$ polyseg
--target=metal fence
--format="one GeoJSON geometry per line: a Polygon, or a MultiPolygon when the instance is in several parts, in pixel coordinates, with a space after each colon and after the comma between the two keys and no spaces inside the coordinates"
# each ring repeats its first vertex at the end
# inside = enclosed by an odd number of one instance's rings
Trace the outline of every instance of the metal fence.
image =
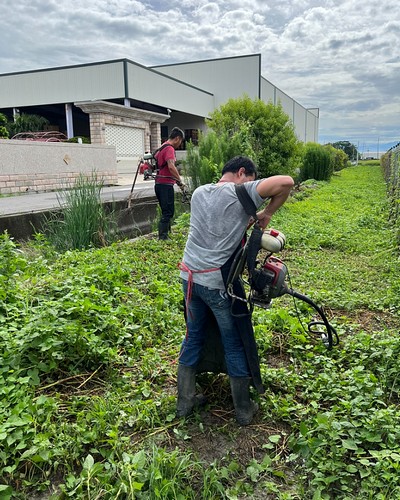
{"type": "Polygon", "coordinates": [[[384,175],[387,186],[387,190],[390,204],[390,218],[394,225],[396,230],[397,241],[400,246],[400,143],[390,149],[381,159],[381,164],[383,168],[384,175]]]}

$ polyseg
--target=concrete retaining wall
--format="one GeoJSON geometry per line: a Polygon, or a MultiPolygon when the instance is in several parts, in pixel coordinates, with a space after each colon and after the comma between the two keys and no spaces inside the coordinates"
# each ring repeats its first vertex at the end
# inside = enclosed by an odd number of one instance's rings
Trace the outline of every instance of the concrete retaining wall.
{"type": "Polygon", "coordinates": [[[95,170],[98,179],[102,179],[105,185],[116,185],[118,181],[115,146],[84,144],[79,144],[63,142],[42,142],[23,140],[0,140],[0,194],[15,194],[28,191],[40,192],[57,190],[72,186],[80,174],[90,177],[95,170]]]}
{"type": "MultiPolygon", "coordinates": [[[[155,196],[150,196],[141,198],[132,198],[131,208],[127,208],[127,200],[118,201],[114,203],[108,202],[104,203],[107,210],[114,212],[121,238],[129,238],[134,237],[151,232],[155,221],[157,217],[157,212],[158,202],[155,196]]],[[[0,216],[0,234],[5,231],[17,241],[27,241],[37,232],[45,232],[45,221],[50,215],[59,213],[62,218],[61,209],[50,209],[42,212],[32,212],[14,215],[0,216]]]]}

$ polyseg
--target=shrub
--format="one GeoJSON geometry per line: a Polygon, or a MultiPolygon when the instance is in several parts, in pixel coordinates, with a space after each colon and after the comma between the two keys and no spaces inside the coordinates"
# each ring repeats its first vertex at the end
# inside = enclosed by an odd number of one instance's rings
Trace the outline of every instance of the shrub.
{"type": "Polygon", "coordinates": [[[4,114],[0,113],[0,138],[9,138],[9,134],[7,128],[6,129],[7,120],[6,116],[4,114]]]}
{"type": "Polygon", "coordinates": [[[49,124],[49,121],[45,118],[41,116],[32,114],[27,114],[23,113],[16,117],[14,122],[7,122],[7,128],[11,136],[24,132],[33,132],[42,131],[45,126],[49,124]]]}
{"type": "Polygon", "coordinates": [[[26,264],[25,260],[18,249],[13,239],[9,235],[7,231],[0,235],[0,315],[4,313],[6,303],[13,302],[14,298],[15,284],[18,276],[24,268],[26,264]]]}
{"type": "MultiPolygon", "coordinates": [[[[235,154],[249,155],[250,151],[252,159],[257,163],[260,178],[278,174],[292,174],[299,165],[301,145],[295,134],[293,125],[280,104],[276,106],[271,103],[266,103],[259,99],[252,100],[247,95],[241,98],[228,100],[226,104],[215,110],[207,121],[207,125],[216,133],[218,138],[226,134],[239,150],[235,154]],[[239,138],[246,139],[240,144],[239,138]]],[[[230,157],[235,156],[231,153],[230,157]]]]}
{"type": "Polygon", "coordinates": [[[200,185],[212,182],[216,180],[224,162],[225,155],[223,150],[225,146],[225,141],[218,138],[215,133],[211,132],[206,135],[200,135],[199,146],[195,147],[190,141],[187,145],[187,155],[184,164],[185,175],[189,180],[191,189],[195,189],[200,185]]]}
{"type": "Polygon", "coordinates": [[[398,146],[381,157],[381,166],[386,183],[388,196],[390,205],[390,219],[394,225],[397,237],[398,244],[400,245],[400,149],[398,146]]]}
{"type": "Polygon", "coordinates": [[[336,172],[341,170],[349,165],[349,158],[347,154],[343,150],[335,148],[330,144],[324,145],[324,147],[328,152],[330,156],[330,160],[332,165],[333,171],[336,172]]]}
{"type": "Polygon", "coordinates": [[[90,138],[82,136],[78,136],[67,139],[67,142],[74,143],[78,143],[80,138],[83,144],[89,144],[91,143],[90,138]]]}
{"type": "Polygon", "coordinates": [[[300,183],[308,179],[322,180],[329,181],[333,172],[333,167],[329,151],[321,145],[316,143],[306,143],[304,150],[303,163],[300,169],[299,178],[300,183]]]}

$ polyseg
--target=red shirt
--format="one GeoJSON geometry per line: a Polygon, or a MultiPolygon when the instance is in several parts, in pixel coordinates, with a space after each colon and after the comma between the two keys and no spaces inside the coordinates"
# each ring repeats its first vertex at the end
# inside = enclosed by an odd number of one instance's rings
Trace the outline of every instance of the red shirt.
{"type": "Polygon", "coordinates": [[[172,160],[175,162],[176,159],[174,146],[170,145],[165,147],[160,151],[156,155],[157,161],[160,168],[159,173],[154,181],[159,184],[175,184],[176,180],[172,176],[167,164],[168,160],[172,160]]]}

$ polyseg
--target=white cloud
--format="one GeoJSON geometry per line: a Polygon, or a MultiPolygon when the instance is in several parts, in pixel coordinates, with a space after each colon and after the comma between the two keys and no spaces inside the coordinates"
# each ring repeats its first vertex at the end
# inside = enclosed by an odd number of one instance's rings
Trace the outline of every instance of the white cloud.
{"type": "Polygon", "coordinates": [[[381,130],[388,142],[399,142],[398,118],[400,107],[397,87],[400,76],[400,7],[397,0],[351,0],[293,0],[289,2],[274,0],[195,0],[95,0],[60,2],[53,0],[21,0],[17,3],[4,2],[0,22],[2,42],[0,49],[0,73],[98,61],[119,58],[128,58],[145,65],[153,65],[256,53],[262,53],[262,75],[303,105],[320,108],[320,141],[365,136],[365,141],[381,130]]]}

